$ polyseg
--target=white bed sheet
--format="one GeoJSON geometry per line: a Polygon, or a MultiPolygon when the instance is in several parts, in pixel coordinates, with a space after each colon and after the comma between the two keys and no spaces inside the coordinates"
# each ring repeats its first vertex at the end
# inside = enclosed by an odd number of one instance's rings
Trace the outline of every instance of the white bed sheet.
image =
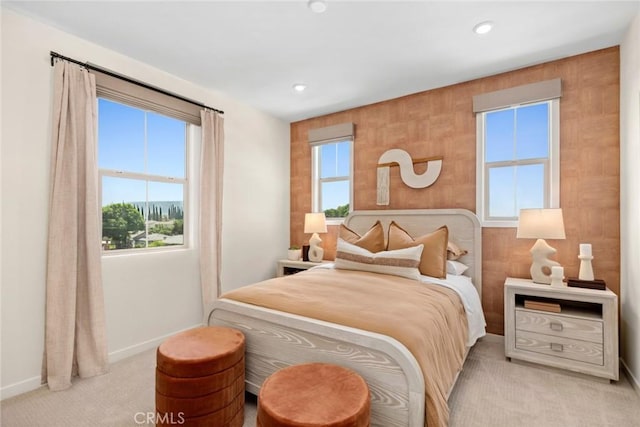
{"type": "MultiPolygon", "coordinates": [[[[442,279],[421,275],[419,280],[424,283],[432,283],[452,289],[458,294],[464,306],[468,324],[468,335],[467,346],[470,347],[474,345],[478,339],[486,335],[486,323],[479,295],[469,276],[447,274],[447,279],[442,279]]],[[[334,263],[323,263],[311,268],[315,269],[322,268],[327,269],[331,269],[335,268],[334,263]]]]}

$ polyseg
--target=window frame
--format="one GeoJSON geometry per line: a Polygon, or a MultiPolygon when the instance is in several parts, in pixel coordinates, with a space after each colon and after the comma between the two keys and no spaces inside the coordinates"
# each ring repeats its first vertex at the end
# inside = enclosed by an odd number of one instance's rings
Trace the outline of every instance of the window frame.
{"type": "Polygon", "coordinates": [[[483,227],[518,227],[518,217],[489,217],[489,203],[490,199],[489,188],[489,173],[492,168],[510,166],[519,166],[535,164],[543,164],[545,169],[544,180],[544,208],[558,208],[560,203],[560,110],[559,97],[542,101],[524,102],[500,108],[477,112],[476,119],[476,212],[483,227]],[[539,104],[547,104],[549,121],[549,149],[547,158],[540,158],[491,162],[485,162],[485,119],[488,113],[539,104]]]}
{"type": "MultiPolygon", "coordinates": [[[[321,184],[327,182],[336,182],[349,181],[349,213],[353,212],[353,186],[354,164],[354,137],[339,138],[338,139],[316,142],[311,145],[311,159],[312,167],[311,180],[312,212],[325,212],[321,210],[322,204],[322,197],[321,184]],[[321,170],[321,148],[323,145],[345,143],[343,142],[349,142],[349,175],[336,177],[324,178],[320,178],[321,170]]],[[[327,217],[326,220],[327,225],[341,225],[346,217],[327,217]]]]}
{"type": "MultiPolygon", "coordinates": [[[[99,100],[104,99],[110,102],[118,103],[131,108],[135,108],[145,113],[145,139],[144,162],[146,168],[147,158],[147,113],[153,113],[181,121],[185,124],[184,178],[178,177],[127,171],[115,169],[100,168],[99,158],[96,159],[98,171],[98,177],[99,205],[102,210],[103,178],[108,177],[128,179],[144,182],[146,187],[146,201],[148,207],[148,183],[152,182],[176,184],[182,184],[183,188],[183,243],[179,245],[174,245],[150,247],[147,240],[145,248],[126,248],[106,250],[102,249],[102,256],[125,255],[143,253],[154,253],[168,251],[191,249],[190,226],[191,207],[189,201],[190,192],[191,156],[191,140],[193,133],[193,124],[178,117],[173,117],[163,112],[143,107],[134,103],[129,103],[122,99],[113,98],[107,95],[101,94],[95,99],[98,104],[97,113],[98,123],[100,115],[99,100]]],[[[149,236],[149,227],[148,220],[144,217],[146,235],[149,236]]],[[[100,142],[96,128],[96,137],[99,153],[100,142]]],[[[102,234],[102,213],[100,219],[100,229],[102,234]]]]}

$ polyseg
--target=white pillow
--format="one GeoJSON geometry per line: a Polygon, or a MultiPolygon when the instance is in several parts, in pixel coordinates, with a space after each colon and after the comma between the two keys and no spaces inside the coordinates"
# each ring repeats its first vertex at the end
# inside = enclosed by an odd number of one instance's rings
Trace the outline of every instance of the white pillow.
{"type": "Polygon", "coordinates": [[[364,271],[398,276],[418,280],[420,279],[420,272],[418,268],[420,261],[424,245],[420,245],[402,249],[373,253],[365,249],[347,242],[339,238],[337,244],[337,250],[335,262],[335,268],[342,269],[364,271]]]}
{"type": "Polygon", "coordinates": [[[446,264],[447,266],[447,273],[454,275],[462,275],[469,267],[466,265],[458,261],[452,260],[447,260],[446,264]]]}

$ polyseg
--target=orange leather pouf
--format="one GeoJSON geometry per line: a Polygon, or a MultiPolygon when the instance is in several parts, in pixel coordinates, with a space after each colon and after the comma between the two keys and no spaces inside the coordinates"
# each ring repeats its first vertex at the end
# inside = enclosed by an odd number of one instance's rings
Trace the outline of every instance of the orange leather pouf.
{"type": "Polygon", "coordinates": [[[292,366],[278,371],[265,380],[259,392],[256,427],[368,427],[370,423],[370,398],[368,386],[361,376],[351,370],[335,365],[320,363],[313,363],[292,366]]]}
{"type": "Polygon", "coordinates": [[[245,373],[244,362],[245,340],[241,332],[232,328],[220,327],[202,327],[186,331],[169,338],[158,347],[157,354],[156,383],[156,401],[157,425],[170,425],[178,423],[184,426],[198,427],[202,426],[231,427],[242,427],[244,420],[244,409],[245,373]]]}

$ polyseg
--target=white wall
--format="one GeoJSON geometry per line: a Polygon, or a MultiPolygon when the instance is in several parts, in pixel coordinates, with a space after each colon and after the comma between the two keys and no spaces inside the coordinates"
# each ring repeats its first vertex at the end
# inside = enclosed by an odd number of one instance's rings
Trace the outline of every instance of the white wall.
{"type": "Polygon", "coordinates": [[[621,125],[621,284],[621,350],[623,363],[632,376],[636,386],[640,387],[640,167],[640,95],[640,4],[639,11],[627,32],[620,48],[621,61],[620,78],[621,95],[620,99],[621,125]]]}
{"type": "MultiPolygon", "coordinates": [[[[223,288],[228,290],[273,276],[277,259],[283,257],[289,242],[289,124],[228,98],[221,93],[206,89],[3,8],[1,12],[2,66],[1,229],[1,322],[1,374],[2,399],[39,386],[44,332],[45,276],[50,144],[51,80],[50,51],[103,66],[225,111],[225,172],[223,224],[223,288]]],[[[103,272],[109,354],[112,361],[157,345],[164,337],[200,323],[203,319],[196,249],[175,252],[103,257],[103,272]]]]}

